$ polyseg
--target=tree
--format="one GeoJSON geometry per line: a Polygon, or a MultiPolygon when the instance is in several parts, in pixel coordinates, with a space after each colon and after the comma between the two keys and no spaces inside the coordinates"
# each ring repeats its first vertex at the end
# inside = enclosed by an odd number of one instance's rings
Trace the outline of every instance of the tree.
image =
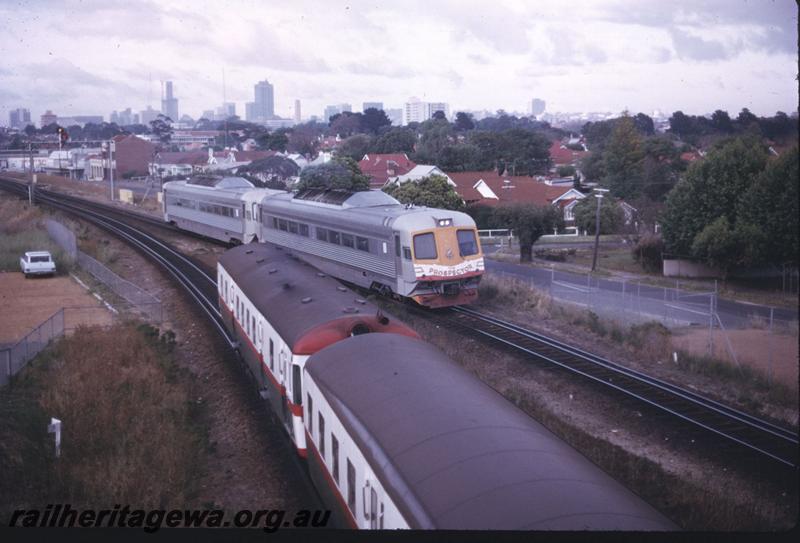
{"type": "Polygon", "coordinates": [[[625,116],[619,119],[615,126],[603,152],[605,175],[603,179],[604,184],[610,189],[613,196],[621,198],[634,198],[641,191],[643,148],[642,141],[630,117],[625,116]]]}
{"type": "Polygon", "coordinates": [[[437,175],[433,175],[414,181],[408,181],[400,185],[394,184],[384,188],[384,192],[392,196],[402,203],[435,208],[455,210],[463,209],[464,203],[462,199],[448,182],[447,178],[437,175]]]}
{"type": "Polygon", "coordinates": [[[477,146],[469,143],[449,145],[441,150],[436,161],[436,165],[444,171],[468,171],[481,169],[480,152],[477,146]]]}
{"type": "Polygon", "coordinates": [[[633,117],[633,119],[636,129],[644,135],[649,136],[655,133],[654,123],[651,117],[643,113],[639,113],[633,117]]]}
{"type": "Polygon", "coordinates": [[[447,120],[446,116],[444,112],[440,110],[438,110],[433,113],[431,118],[437,120],[442,120],[446,121],[447,120]]]}
{"type": "Polygon", "coordinates": [[[512,228],[520,246],[520,262],[528,262],[532,261],[532,251],[533,245],[542,235],[550,233],[564,222],[559,210],[552,206],[536,206],[518,203],[507,206],[497,207],[494,211],[492,219],[493,226],[497,228],[512,228]]]}
{"type": "Polygon", "coordinates": [[[420,135],[419,142],[416,146],[414,159],[416,163],[431,164],[435,163],[441,151],[445,146],[449,145],[452,139],[452,125],[445,120],[433,119],[424,122],[420,126],[420,135]]]}
{"type": "Polygon", "coordinates": [[[765,237],[760,229],[753,225],[740,222],[733,228],[725,215],[719,217],[700,231],[695,237],[691,249],[692,256],[703,260],[711,266],[723,271],[724,277],[727,277],[731,270],[737,267],[749,267],[758,260],[765,237]]]}
{"type": "Polygon", "coordinates": [[[716,110],[712,115],[711,122],[712,126],[717,130],[721,132],[728,133],[733,132],[733,125],[731,120],[727,112],[723,110],[716,110]]]}
{"type": "MultiPolygon", "coordinates": [[[[728,230],[735,229],[740,207],[738,202],[765,167],[767,156],[762,144],[758,140],[750,138],[735,138],[713,148],[705,159],[694,163],[689,167],[685,175],[668,194],[663,219],[663,237],[667,251],[680,256],[696,254],[693,248],[694,240],[701,231],[724,215],[728,224],[728,230]]],[[[718,239],[723,229],[720,223],[707,236],[715,235],[712,239],[718,239]]]]}
{"type": "Polygon", "coordinates": [[[413,153],[416,140],[416,136],[413,130],[403,127],[396,127],[379,136],[374,142],[373,149],[374,153],[405,153],[409,154],[413,153]]]}
{"type": "Polygon", "coordinates": [[[362,114],[349,112],[343,112],[343,113],[335,115],[331,117],[330,128],[331,132],[342,137],[347,137],[353,134],[358,133],[361,129],[361,120],[362,114]]]}
{"type": "Polygon", "coordinates": [[[314,155],[319,145],[318,132],[316,128],[309,123],[301,125],[296,125],[288,135],[286,149],[291,152],[309,156],[314,155]]]}
{"type": "MultiPolygon", "coordinates": [[[[619,232],[624,223],[624,213],[620,207],[618,201],[611,197],[607,196],[601,199],[600,212],[600,234],[614,234],[619,232]]],[[[597,203],[597,198],[591,195],[578,201],[573,210],[575,220],[575,224],[581,232],[586,231],[590,236],[595,234],[597,203]]]]}
{"type": "Polygon", "coordinates": [[[676,111],[669,119],[670,127],[670,131],[682,137],[695,133],[692,119],[681,111],[676,111]]]}
{"type": "Polygon", "coordinates": [[[576,170],[574,166],[570,165],[561,165],[557,168],[556,172],[558,176],[564,178],[568,177],[572,177],[576,174],[576,170]]]}
{"type": "Polygon", "coordinates": [[[473,130],[475,127],[474,119],[472,115],[464,112],[457,112],[455,122],[455,129],[458,131],[466,131],[473,130]]]}
{"type": "Polygon", "coordinates": [[[373,108],[367,108],[363,113],[361,120],[361,129],[368,133],[377,134],[382,127],[387,126],[391,126],[391,121],[386,114],[384,110],[373,108]]]}
{"type": "Polygon", "coordinates": [[[369,190],[369,178],[361,173],[357,163],[348,157],[337,157],[329,162],[316,166],[308,166],[300,173],[300,180],[295,188],[298,190],[317,188],[343,190],[355,192],[369,190]]]}
{"type": "Polygon", "coordinates": [[[739,202],[739,221],[751,225],[757,225],[764,235],[763,250],[765,263],[771,263],[796,267],[800,258],[798,253],[800,230],[799,218],[800,214],[800,176],[798,172],[798,147],[795,146],[776,159],[770,160],[765,169],[748,189],[739,202]]]}
{"type": "Polygon", "coordinates": [[[598,151],[593,151],[582,159],[580,165],[580,170],[587,180],[593,182],[598,182],[604,179],[606,174],[602,152],[598,151]]]}
{"type": "Polygon", "coordinates": [[[173,131],[171,126],[172,120],[170,117],[162,114],[158,114],[156,119],[150,122],[151,131],[158,139],[161,144],[166,145],[170,143],[173,131]]]}
{"type": "Polygon", "coordinates": [[[744,129],[748,128],[752,123],[758,123],[758,117],[750,112],[748,108],[743,108],[740,112],[737,117],[737,123],[744,129]]]}
{"type": "Polygon", "coordinates": [[[549,152],[550,144],[549,140],[541,134],[520,128],[513,128],[501,133],[501,153],[500,157],[504,164],[506,170],[513,175],[532,175],[546,172],[550,165],[550,156],[549,152]]]}
{"type": "Polygon", "coordinates": [[[336,154],[339,156],[348,157],[359,162],[364,155],[368,153],[372,145],[372,138],[364,134],[356,134],[341,142],[339,146],[336,150],[336,154]]]}

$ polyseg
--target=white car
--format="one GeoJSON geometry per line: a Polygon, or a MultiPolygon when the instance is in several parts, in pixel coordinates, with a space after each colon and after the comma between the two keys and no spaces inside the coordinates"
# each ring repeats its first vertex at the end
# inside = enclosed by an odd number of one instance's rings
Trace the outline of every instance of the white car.
{"type": "Polygon", "coordinates": [[[48,251],[27,251],[24,256],[20,258],[20,265],[23,273],[25,274],[26,278],[30,275],[51,275],[56,273],[56,268],[55,263],[51,255],[48,251]]]}

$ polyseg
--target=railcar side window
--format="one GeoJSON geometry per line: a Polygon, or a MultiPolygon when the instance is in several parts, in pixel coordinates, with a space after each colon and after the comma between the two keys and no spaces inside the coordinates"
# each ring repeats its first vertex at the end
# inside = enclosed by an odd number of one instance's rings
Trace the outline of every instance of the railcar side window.
{"type": "Polygon", "coordinates": [[[325,463],[325,421],[323,416],[321,412],[318,414],[319,436],[319,447],[320,455],[325,463]]]}
{"type": "Polygon", "coordinates": [[[309,226],[306,224],[301,224],[303,223],[299,224],[299,234],[305,237],[309,237],[309,226]]]}
{"type": "Polygon", "coordinates": [[[270,369],[274,371],[274,344],[272,339],[270,339],[269,342],[269,361],[270,369]]]}
{"type": "Polygon", "coordinates": [[[355,516],[356,508],[356,498],[355,483],[356,477],[355,470],[351,462],[348,457],[347,462],[347,475],[348,489],[347,502],[349,507],[355,516]]]}
{"type": "Polygon", "coordinates": [[[317,227],[316,229],[316,233],[317,239],[321,240],[322,241],[328,241],[328,237],[327,235],[328,231],[325,229],[317,227]]]}
{"type": "Polygon", "coordinates": [[[421,234],[415,235],[413,239],[414,253],[416,259],[437,259],[437,254],[434,235],[433,233],[427,233],[425,234],[421,234]]]}
{"type": "Polygon", "coordinates": [[[288,230],[290,233],[297,234],[298,232],[298,225],[296,222],[292,221],[288,221],[288,230]]]}
{"type": "Polygon", "coordinates": [[[302,402],[301,379],[301,370],[299,365],[295,364],[292,366],[293,372],[293,382],[292,386],[293,392],[293,403],[298,405],[302,402]]]}
{"type": "Polygon", "coordinates": [[[332,435],[332,472],[333,478],[338,487],[339,484],[339,444],[337,439],[333,433],[332,435]]]}
{"type": "Polygon", "coordinates": [[[461,256],[467,256],[474,255],[478,253],[477,243],[474,231],[472,230],[457,230],[457,237],[459,245],[459,251],[461,256]]]}
{"type": "Polygon", "coordinates": [[[278,221],[279,229],[283,231],[287,231],[288,229],[287,221],[284,219],[279,219],[278,221]]]}
{"type": "Polygon", "coordinates": [[[405,260],[410,260],[412,259],[410,247],[404,246],[403,249],[403,256],[405,260]]]}
{"type": "Polygon", "coordinates": [[[341,237],[342,245],[348,247],[353,248],[354,246],[354,239],[352,235],[348,234],[342,234],[341,237]]]}
{"type": "Polygon", "coordinates": [[[313,436],[313,401],[310,395],[311,394],[307,394],[308,414],[308,426],[309,434],[313,436]]]}
{"type": "Polygon", "coordinates": [[[359,237],[357,235],[356,240],[356,247],[357,249],[362,251],[369,252],[369,242],[367,238],[359,237]]]}
{"type": "Polygon", "coordinates": [[[399,258],[401,255],[401,248],[400,237],[396,235],[395,236],[395,248],[396,256],[399,258]]]}
{"type": "Polygon", "coordinates": [[[275,217],[272,218],[273,227],[274,229],[278,229],[278,219],[275,217]]]}
{"type": "Polygon", "coordinates": [[[329,236],[329,242],[335,244],[340,244],[340,233],[335,231],[330,231],[328,232],[329,236]]]}

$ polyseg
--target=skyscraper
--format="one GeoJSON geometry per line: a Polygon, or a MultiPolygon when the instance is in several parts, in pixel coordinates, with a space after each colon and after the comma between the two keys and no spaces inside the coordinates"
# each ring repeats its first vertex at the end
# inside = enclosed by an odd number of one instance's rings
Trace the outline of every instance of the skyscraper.
{"type": "Polygon", "coordinates": [[[381,102],[363,102],[363,104],[362,111],[366,111],[368,109],[373,108],[379,110],[383,110],[383,103],[381,102]]]}
{"type": "Polygon", "coordinates": [[[301,113],[301,101],[298,99],[296,99],[295,102],[294,116],[294,120],[297,124],[301,123],[302,118],[301,113]]]}
{"type": "Polygon", "coordinates": [[[254,87],[254,102],[247,102],[245,108],[246,120],[250,121],[263,122],[273,118],[275,116],[274,111],[274,90],[273,85],[268,82],[268,79],[257,83],[254,87]]]}
{"type": "Polygon", "coordinates": [[[175,122],[179,121],[179,116],[178,99],[173,96],[173,85],[172,81],[165,81],[165,94],[162,98],[162,103],[161,112],[175,122]]]}
{"type": "Polygon", "coordinates": [[[9,127],[14,128],[24,128],[31,123],[30,111],[25,108],[20,108],[9,111],[9,127]]]}
{"type": "Polygon", "coordinates": [[[531,114],[535,116],[541,115],[545,111],[546,105],[546,101],[536,98],[531,101],[531,114]]]}

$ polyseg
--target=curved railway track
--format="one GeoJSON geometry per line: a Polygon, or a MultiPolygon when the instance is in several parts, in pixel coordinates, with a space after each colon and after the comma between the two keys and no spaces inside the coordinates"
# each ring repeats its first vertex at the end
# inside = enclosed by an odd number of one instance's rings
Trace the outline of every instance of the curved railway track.
{"type": "MultiPolygon", "coordinates": [[[[463,307],[455,307],[433,312],[418,312],[428,318],[438,318],[443,325],[497,343],[542,362],[561,368],[595,383],[623,394],[702,431],[721,442],[744,448],[783,467],[797,470],[798,464],[798,436],[796,431],[753,416],[675,385],[621,365],[506,321],[463,307]]],[[[224,328],[217,305],[216,279],[192,261],[153,236],[137,230],[123,220],[107,217],[111,214],[184,233],[155,219],[109,206],[39,189],[36,198],[46,204],[83,217],[117,235],[157,261],[182,285],[208,316],[231,347],[236,347],[224,328]]],[[[28,195],[26,186],[14,181],[0,180],[0,187],[24,196],[28,195]]]]}
{"type": "Polygon", "coordinates": [[[798,435],[795,431],[758,418],[670,383],[620,365],[593,354],[516,325],[465,307],[454,307],[440,312],[448,317],[442,320],[446,326],[460,328],[470,334],[485,338],[538,360],[564,369],[605,387],[613,389],[706,432],[725,442],[737,445],[788,468],[798,468],[798,435]]]}

